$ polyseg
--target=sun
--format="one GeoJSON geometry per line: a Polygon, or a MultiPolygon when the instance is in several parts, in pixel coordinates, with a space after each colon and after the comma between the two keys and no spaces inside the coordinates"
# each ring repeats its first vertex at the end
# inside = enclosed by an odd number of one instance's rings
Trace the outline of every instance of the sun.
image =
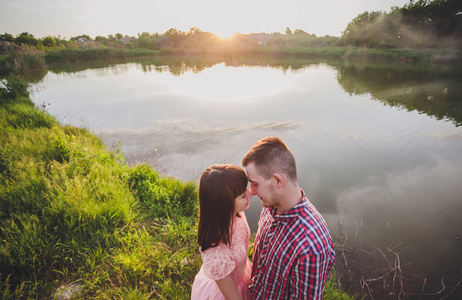
{"type": "Polygon", "coordinates": [[[237,31],[227,29],[225,28],[220,28],[222,29],[217,29],[213,30],[213,34],[214,33],[219,37],[222,39],[228,39],[232,37],[236,32],[237,31]]]}

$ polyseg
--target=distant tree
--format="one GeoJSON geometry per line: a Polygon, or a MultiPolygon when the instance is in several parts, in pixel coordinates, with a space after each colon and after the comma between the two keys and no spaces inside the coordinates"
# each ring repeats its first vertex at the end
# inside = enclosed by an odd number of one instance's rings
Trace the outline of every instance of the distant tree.
{"type": "Polygon", "coordinates": [[[132,42],[132,46],[136,48],[143,48],[153,50],[157,50],[158,45],[157,38],[157,34],[151,34],[147,32],[143,32],[142,34],[138,33],[138,38],[134,39],[132,42]]]}
{"type": "Polygon", "coordinates": [[[58,43],[57,39],[54,38],[50,36],[48,36],[42,39],[42,44],[46,47],[52,47],[57,45],[58,43]]]}
{"type": "Polygon", "coordinates": [[[201,32],[203,31],[198,28],[194,27],[192,27],[191,29],[190,27],[190,31],[186,34],[189,35],[193,36],[197,33],[201,32]]]}
{"type": "Polygon", "coordinates": [[[385,14],[380,11],[367,12],[367,11],[359,15],[348,24],[345,30],[342,34],[342,37],[345,43],[349,45],[360,46],[375,46],[377,42],[377,38],[374,34],[374,30],[375,23],[378,19],[385,14]]]}
{"type": "Polygon", "coordinates": [[[164,34],[164,35],[169,37],[180,34],[180,31],[175,28],[171,28],[167,30],[164,34]]]}
{"type": "Polygon", "coordinates": [[[421,0],[414,3],[413,1],[412,1],[399,10],[408,20],[408,23],[426,30],[431,30],[440,36],[453,36],[462,37],[462,0],[436,0],[432,1],[428,0],[421,0]]]}
{"type": "Polygon", "coordinates": [[[69,40],[74,41],[76,41],[80,39],[80,38],[89,40],[90,41],[93,39],[89,36],[84,34],[85,35],[81,35],[73,37],[69,40]]]}
{"type": "Polygon", "coordinates": [[[119,33],[116,33],[115,35],[115,39],[119,40],[124,37],[123,36],[123,35],[119,33]]]}
{"type": "Polygon", "coordinates": [[[152,36],[151,35],[151,34],[147,32],[142,32],[144,33],[139,34],[141,33],[138,33],[138,38],[146,37],[145,38],[152,36]]]}
{"type": "Polygon", "coordinates": [[[460,47],[462,44],[462,0],[424,0],[412,1],[412,0],[401,8],[397,7],[392,7],[390,13],[373,12],[361,14],[349,23],[342,35],[342,42],[347,45],[387,48],[392,47],[431,47],[460,47]]]}
{"type": "Polygon", "coordinates": [[[95,38],[95,42],[96,41],[104,43],[107,42],[108,39],[106,37],[102,36],[96,36],[95,38]]]}
{"type": "Polygon", "coordinates": [[[175,28],[170,28],[170,29],[166,31],[163,35],[166,39],[163,44],[168,47],[173,46],[174,48],[178,48],[183,42],[186,39],[186,35],[182,32],[178,30],[175,28]]]}
{"type": "Polygon", "coordinates": [[[13,43],[14,41],[15,40],[13,35],[6,33],[2,35],[0,35],[0,41],[8,42],[13,43]]]}
{"type": "Polygon", "coordinates": [[[287,35],[291,35],[292,33],[291,29],[288,27],[286,27],[285,34],[287,35]]]}
{"type": "Polygon", "coordinates": [[[24,32],[20,34],[15,38],[14,42],[19,45],[21,44],[33,46],[38,46],[39,44],[39,40],[35,39],[33,35],[28,33],[29,32],[24,32]]]}
{"type": "Polygon", "coordinates": [[[341,40],[340,38],[335,36],[325,35],[325,36],[317,38],[317,43],[321,45],[339,46],[341,45],[341,40]]]}
{"type": "Polygon", "coordinates": [[[295,29],[293,32],[293,34],[298,35],[306,35],[309,34],[304,31],[305,30],[300,29],[295,29]]]}
{"type": "Polygon", "coordinates": [[[275,33],[271,33],[270,36],[269,40],[267,41],[267,45],[269,45],[275,47],[280,47],[284,46],[287,42],[287,36],[279,32],[273,32],[275,33]]]}

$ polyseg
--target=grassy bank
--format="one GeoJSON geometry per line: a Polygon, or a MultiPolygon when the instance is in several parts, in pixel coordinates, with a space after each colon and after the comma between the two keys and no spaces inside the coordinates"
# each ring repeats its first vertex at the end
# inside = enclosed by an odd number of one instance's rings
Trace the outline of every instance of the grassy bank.
{"type": "MultiPolygon", "coordinates": [[[[196,184],[191,182],[182,182],[174,178],[162,177],[147,164],[129,168],[125,165],[122,152],[109,152],[99,138],[85,129],[61,125],[51,116],[35,107],[28,96],[26,85],[16,77],[10,76],[0,96],[0,299],[50,299],[73,288],[79,299],[189,299],[192,282],[201,265],[201,261],[196,241],[197,209],[196,184]]],[[[331,278],[326,291],[326,299],[350,299],[331,278]]]]}
{"type": "Polygon", "coordinates": [[[48,297],[55,293],[60,286],[76,282],[82,290],[81,297],[99,299],[188,298],[193,278],[200,265],[195,240],[197,206],[195,184],[162,177],[148,166],[129,168],[123,164],[123,156],[107,151],[101,141],[87,130],[68,126],[61,126],[48,114],[35,108],[25,92],[9,93],[4,90],[1,97],[0,118],[0,241],[0,299],[23,299],[48,297]]]}

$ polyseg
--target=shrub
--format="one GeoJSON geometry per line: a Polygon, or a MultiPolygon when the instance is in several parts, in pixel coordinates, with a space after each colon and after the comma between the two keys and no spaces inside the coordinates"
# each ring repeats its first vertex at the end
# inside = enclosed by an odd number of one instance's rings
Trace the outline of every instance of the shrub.
{"type": "Polygon", "coordinates": [[[11,100],[12,99],[16,99],[20,97],[25,97],[29,96],[28,88],[28,84],[22,80],[19,76],[11,74],[7,77],[7,79],[6,80],[2,80],[1,83],[4,87],[0,87],[0,97],[3,98],[11,100]]]}
{"type": "Polygon", "coordinates": [[[148,208],[153,217],[166,218],[178,218],[182,216],[193,217],[197,215],[197,202],[196,185],[192,182],[182,183],[179,179],[161,177],[148,165],[139,165],[131,170],[128,181],[131,189],[135,192],[135,196],[148,208]]]}
{"type": "Polygon", "coordinates": [[[33,35],[26,32],[24,32],[20,34],[15,38],[14,42],[19,45],[21,44],[33,46],[36,46],[40,44],[40,41],[33,36],[33,35]]]}

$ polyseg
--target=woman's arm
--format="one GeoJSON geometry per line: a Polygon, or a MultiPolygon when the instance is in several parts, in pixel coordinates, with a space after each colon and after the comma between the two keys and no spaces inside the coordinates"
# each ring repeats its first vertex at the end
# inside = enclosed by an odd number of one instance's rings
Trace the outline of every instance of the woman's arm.
{"type": "Polygon", "coordinates": [[[231,277],[231,274],[220,280],[216,280],[216,282],[219,288],[227,300],[242,300],[242,298],[238,291],[236,286],[234,282],[231,277]]]}

